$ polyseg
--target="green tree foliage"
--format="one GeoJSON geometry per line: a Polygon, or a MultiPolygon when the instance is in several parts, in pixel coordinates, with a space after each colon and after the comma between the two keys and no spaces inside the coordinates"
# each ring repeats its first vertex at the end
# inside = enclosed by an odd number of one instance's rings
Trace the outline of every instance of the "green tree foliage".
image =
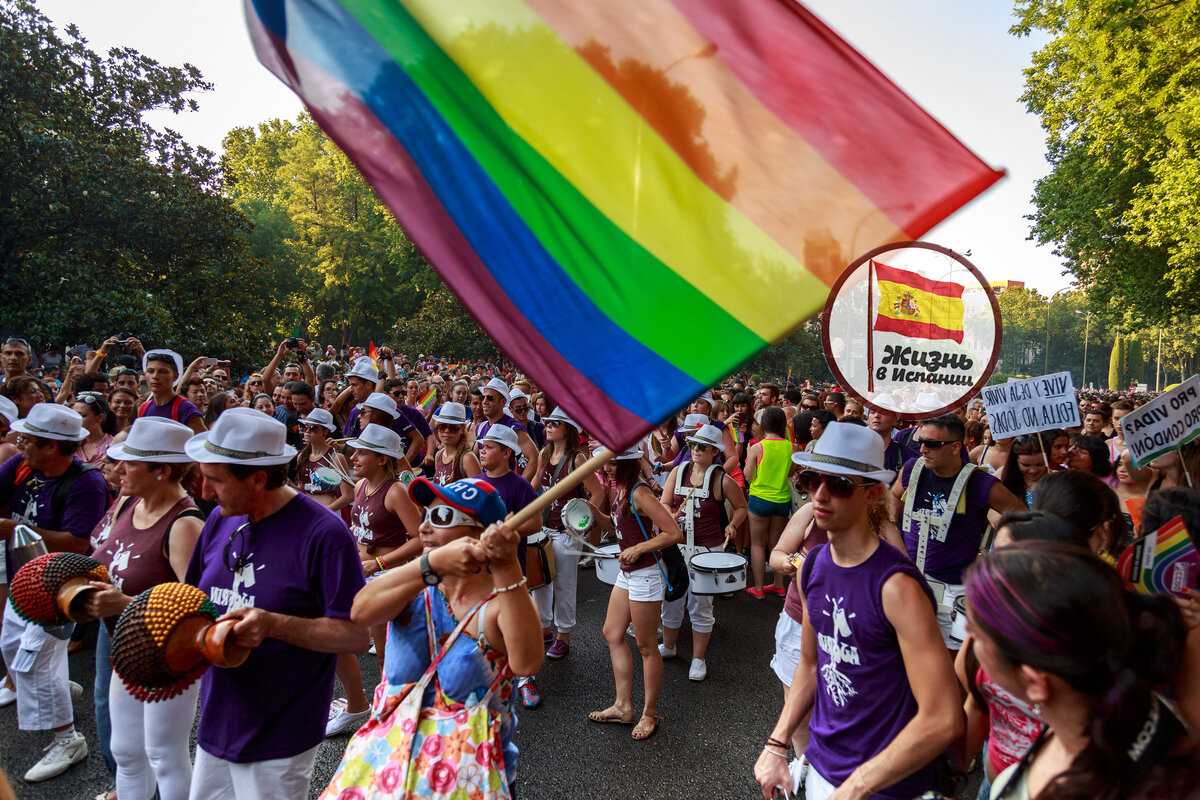
{"type": "Polygon", "coordinates": [[[1137,337],[1130,337],[1126,345],[1126,376],[1129,384],[1137,384],[1143,382],[1145,370],[1145,363],[1143,359],[1143,347],[1141,339],[1137,337]]]}
{"type": "Polygon", "coordinates": [[[208,353],[250,358],[265,333],[264,284],[245,248],[245,219],[218,193],[219,173],[212,153],[189,146],[172,130],[158,130],[143,121],[143,114],[154,109],[196,110],[198,104],[186,95],[211,88],[193,66],[167,67],[124,47],[102,55],[92,51],[73,25],[60,36],[43,16],[26,0],[0,0],[0,258],[8,297],[0,309],[0,329],[42,343],[101,339],[120,330],[134,332],[149,345],[168,344],[189,354],[208,353]]]}
{"type": "Polygon", "coordinates": [[[1113,343],[1109,363],[1108,386],[1109,390],[1117,390],[1126,388],[1128,384],[1126,377],[1126,343],[1124,338],[1118,336],[1113,343]]]}
{"type": "Polygon", "coordinates": [[[824,357],[821,335],[820,318],[818,317],[802,325],[781,341],[767,348],[741,368],[738,374],[760,374],[768,380],[785,381],[790,371],[792,384],[799,384],[806,380],[820,381],[833,380],[833,376],[824,357]]]}
{"type": "Polygon", "coordinates": [[[349,159],[332,143],[306,113],[293,122],[275,119],[253,128],[235,128],[225,137],[222,164],[226,191],[255,226],[248,238],[252,252],[263,260],[272,280],[272,297],[278,308],[278,332],[286,332],[298,319],[310,338],[340,343],[382,339],[398,320],[417,313],[424,295],[418,289],[419,280],[436,280],[426,263],[349,159]]]}
{"type": "Polygon", "coordinates": [[[1017,0],[1015,33],[1022,36],[1038,29],[1053,38],[1035,54],[1027,75],[1025,101],[1047,130],[1051,173],[1037,184],[1033,237],[1054,247],[1088,289],[1095,309],[1112,304],[1136,311],[1145,320],[1164,322],[1173,314],[1200,312],[1200,152],[1195,145],[1200,136],[1200,0],[1017,0]]]}
{"type": "Polygon", "coordinates": [[[400,350],[414,356],[424,353],[463,360],[480,359],[496,361],[499,351],[492,339],[479,327],[448,288],[440,286],[428,292],[417,314],[400,319],[388,338],[400,350]]]}

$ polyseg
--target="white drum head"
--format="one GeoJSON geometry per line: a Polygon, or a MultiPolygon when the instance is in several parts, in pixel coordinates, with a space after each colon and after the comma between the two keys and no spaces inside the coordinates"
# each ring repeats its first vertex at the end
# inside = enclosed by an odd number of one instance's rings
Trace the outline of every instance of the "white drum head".
{"type": "Polygon", "coordinates": [[[747,559],[739,554],[711,551],[694,554],[689,561],[689,566],[697,571],[716,572],[722,573],[727,572],[734,572],[745,569],[747,564],[747,559]]]}
{"type": "Polygon", "coordinates": [[[334,469],[330,467],[321,467],[312,471],[312,475],[315,480],[325,488],[330,489],[337,487],[342,481],[340,474],[334,469]]]}
{"type": "Polygon", "coordinates": [[[539,545],[548,538],[547,534],[543,532],[539,532],[526,537],[526,543],[527,547],[531,547],[539,545]]]}
{"type": "Polygon", "coordinates": [[[577,497],[570,500],[562,507],[561,516],[564,527],[570,532],[582,535],[586,533],[592,528],[594,520],[591,510],[586,501],[577,497]]]}

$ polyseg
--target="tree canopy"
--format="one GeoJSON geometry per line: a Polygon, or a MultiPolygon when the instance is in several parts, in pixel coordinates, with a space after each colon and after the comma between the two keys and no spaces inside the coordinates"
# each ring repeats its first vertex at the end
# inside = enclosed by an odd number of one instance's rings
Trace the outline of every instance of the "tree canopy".
{"type": "Polygon", "coordinates": [[[1200,313],[1200,126],[1200,0],[1016,0],[1016,35],[1041,31],[1053,38],[1035,54],[1026,75],[1025,102],[1046,128],[1051,172],[1037,184],[1032,237],[1053,245],[1085,287],[1096,309],[1111,304],[1136,312],[1141,321],[1164,322],[1174,313],[1200,313]]]}
{"type": "Polygon", "coordinates": [[[103,56],[90,49],[75,25],[66,26],[62,36],[27,0],[0,0],[0,256],[8,298],[0,309],[0,329],[36,342],[79,341],[129,330],[150,346],[163,343],[192,352],[221,352],[255,358],[269,330],[265,283],[246,247],[246,220],[219,191],[220,175],[213,153],[190,146],[175,131],[156,129],[142,119],[148,110],[195,111],[198,103],[190,95],[210,89],[194,66],[164,66],[128,48],[114,48],[103,56]]]}

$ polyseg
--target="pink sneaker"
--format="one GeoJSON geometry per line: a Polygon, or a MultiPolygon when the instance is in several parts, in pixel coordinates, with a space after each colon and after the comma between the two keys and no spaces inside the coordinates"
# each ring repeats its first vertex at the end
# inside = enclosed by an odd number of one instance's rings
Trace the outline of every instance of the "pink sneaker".
{"type": "Polygon", "coordinates": [[[567,642],[560,639],[556,639],[549,648],[546,653],[546,657],[555,660],[565,657],[569,652],[569,646],[567,642]]]}
{"type": "Polygon", "coordinates": [[[750,587],[746,590],[748,594],[756,599],[761,600],[765,598],[764,590],[753,588],[755,587],[750,587]]]}

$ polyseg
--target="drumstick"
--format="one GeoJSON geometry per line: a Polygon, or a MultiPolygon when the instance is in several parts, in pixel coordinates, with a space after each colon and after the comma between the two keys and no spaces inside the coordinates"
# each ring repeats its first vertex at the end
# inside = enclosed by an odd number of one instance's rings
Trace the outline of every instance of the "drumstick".
{"type": "Polygon", "coordinates": [[[540,517],[541,511],[574,489],[590,475],[598,471],[616,454],[608,448],[602,448],[582,465],[574,469],[548,490],[540,495],[531,503],[507,519],[504,523],[510,528],[515,529],[534,517],[540,517]]]}
{"type": "Polygon", "coordinates": [[[584,556],[588,556],[596,558],[619,558],[619,554],[596,551],[587,551],[573,550],[567,549],[564,553],[584,556]]]}

